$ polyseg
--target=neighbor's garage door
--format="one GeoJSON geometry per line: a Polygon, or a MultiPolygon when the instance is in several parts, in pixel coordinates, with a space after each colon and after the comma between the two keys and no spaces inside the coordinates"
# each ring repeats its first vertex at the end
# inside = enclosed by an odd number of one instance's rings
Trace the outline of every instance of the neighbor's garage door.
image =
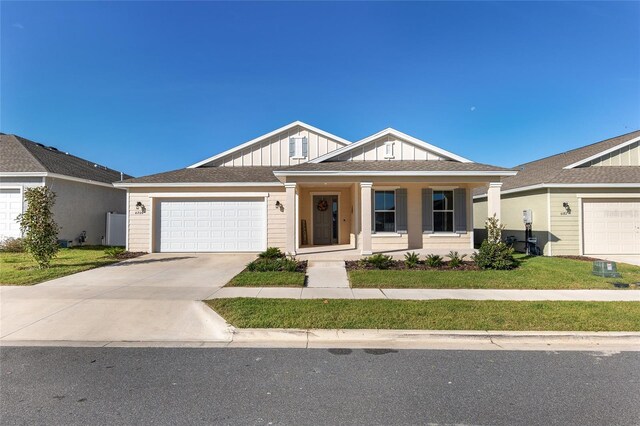
{"type": "Polygon", "coordinates": [[[266,209],[264,199],[235,199],[213,200],[188,200],[159,201],[158,206],[160,211],[159,230],[155,235],[160,237],[156,245],[161,252],[227,252],[260,251],[266,249],[266,209]]]}
{"type": "Polygon", "coordinates": [[[0,189],[0,241],[10,237],[13,238],[18,238],[21,236],[19,224],[16,221],[17,216],[22,213],[22,195],[20,189],[0,189]]]}
{"type": "Polygon", "coordinates": [[[631,200],[585,200],[583,204],[583,232],[584,254],[640,254],[640,198],[631,200]]]}

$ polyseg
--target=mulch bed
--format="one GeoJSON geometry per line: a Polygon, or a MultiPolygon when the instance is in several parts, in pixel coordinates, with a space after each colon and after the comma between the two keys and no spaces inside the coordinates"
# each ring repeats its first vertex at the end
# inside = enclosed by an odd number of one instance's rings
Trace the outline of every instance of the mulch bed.
{"type": "MultiPolygon", "coordinates": [[[[395,260],[387,270],[420,270],[443,271],[481,270],[474,262],[466,261],[459,266],[455,268],[450,267],[446,262],[440,267],[432,267],[428,266],[422,261],[412,268],[407,268],[403,260],[395,260]]],[[[379,270],[375,266],[359,261],[345,261],[346,271],[365,270],[379,270]]]]}
{"type": "Polygon", "coordinates": [[[120,253],[116,255],[116,259],[120,260],[124,260],[136,258],[140,256],[148,254],[147,252],[130,252],[126,252],[120,253]]]}
{"type": "Polygon", "coordinates": [[[594,261],[599,261],[603,259],[601,259],[583,256],[573,255],[557,255],[559,256],[554,256],[554,257],[574,260],[591,262],[594,261]]]}

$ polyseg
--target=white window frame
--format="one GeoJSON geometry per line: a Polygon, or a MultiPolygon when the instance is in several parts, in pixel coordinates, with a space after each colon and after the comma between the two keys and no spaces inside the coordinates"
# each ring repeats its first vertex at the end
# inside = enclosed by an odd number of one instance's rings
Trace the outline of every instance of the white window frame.
{"type": "Polygon", "coordinates": [[[445,234],[450,235],[455,233],[455,207],[454,188],[446,188],[444,189],[433,189],[432,200],[432,210],[433,232],[436,234],[445,234]],[[435,230],[436,224],[435,218],[436,212],[441,213],[452,213],[452,231],[440,230],[435,230]],[[441,210],[435,210],[435,195],[440,192],[451,192],[451,209],[441,210]]]}
{"type": "Polygon", "coordinates": [[[293,136],[290,138],[294,140],[294,155],[289,158],[294,159],[305,159],[308,157],[303,156],[303,142],[305,138],[306,137],[300,136],[293,136]]]}
{"type": "Polygon", "coordinates": [[[373,230],[372,232],[379,235],[382,234],[397,234],[397,212],[396,214],[397,206],[396,204],[397,200],[396,189],[374,189],[373,198],[374,196],[373,203],[373,230]],[[394,216],[393,224],[394,224],[393,231],[375,231],[375,217],[377,212],[386,213],[391,212],[394,216]],[[376,209],[375,196],[377,192],[393,192],[394,202],[394,210],[380,210],[376,209]]]}

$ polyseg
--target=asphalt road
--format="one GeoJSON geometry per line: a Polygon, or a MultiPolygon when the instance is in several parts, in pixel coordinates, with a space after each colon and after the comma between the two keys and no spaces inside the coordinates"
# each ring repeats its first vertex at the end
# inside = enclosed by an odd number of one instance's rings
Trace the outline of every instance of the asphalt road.
{"type": "Polygon", "coordinates": [[[507,425],[592,424],[640,425],[640,353],[607,354],[580,352],[557,352],[429,351],[272,349],[4,348],[0,349],[0,421],[2,425],[27,424],[232,424],[253,425],[286,424],[493,424],[507,425]]]}

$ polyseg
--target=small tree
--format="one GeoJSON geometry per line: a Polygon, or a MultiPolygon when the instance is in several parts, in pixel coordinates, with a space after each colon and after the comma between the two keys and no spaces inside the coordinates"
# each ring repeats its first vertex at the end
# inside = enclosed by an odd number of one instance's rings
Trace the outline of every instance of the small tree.
{"type": "Polygon", "coordinates": [[[58,250],[57,237],[59,228],[53,218],[52,208],[55,202],[55,193],[46,186],[26,189],[24,194],[27,205],[26,211],[18,217],[20,228],[24,236],[23,241],[26,251],[30,253],[38,264],[41,269],[49,267],[51,259],[55,256],[58,250]]]}
{"type": "Polygon", "coordinates": [[[501,242],[502,238],[502,232],[505,228],[505,224],[501,224],[495,213],[492,217],[488,217],[485,223],[485,227],[487,231],[487,240],[492,243],[497,243],[501,242]]]}
{"type": "Polygon", "coordinates": [[[494,213],[493,217],[489,217],[484,224],[487,231],[487,239],[483,241],[478,251],[472,257],[480,269],[488,269],[507,270],[517,267],[517,263],[513,256],[514,249],[502,241],[502,231],[506,228],[499,221],[494,213]]]}

